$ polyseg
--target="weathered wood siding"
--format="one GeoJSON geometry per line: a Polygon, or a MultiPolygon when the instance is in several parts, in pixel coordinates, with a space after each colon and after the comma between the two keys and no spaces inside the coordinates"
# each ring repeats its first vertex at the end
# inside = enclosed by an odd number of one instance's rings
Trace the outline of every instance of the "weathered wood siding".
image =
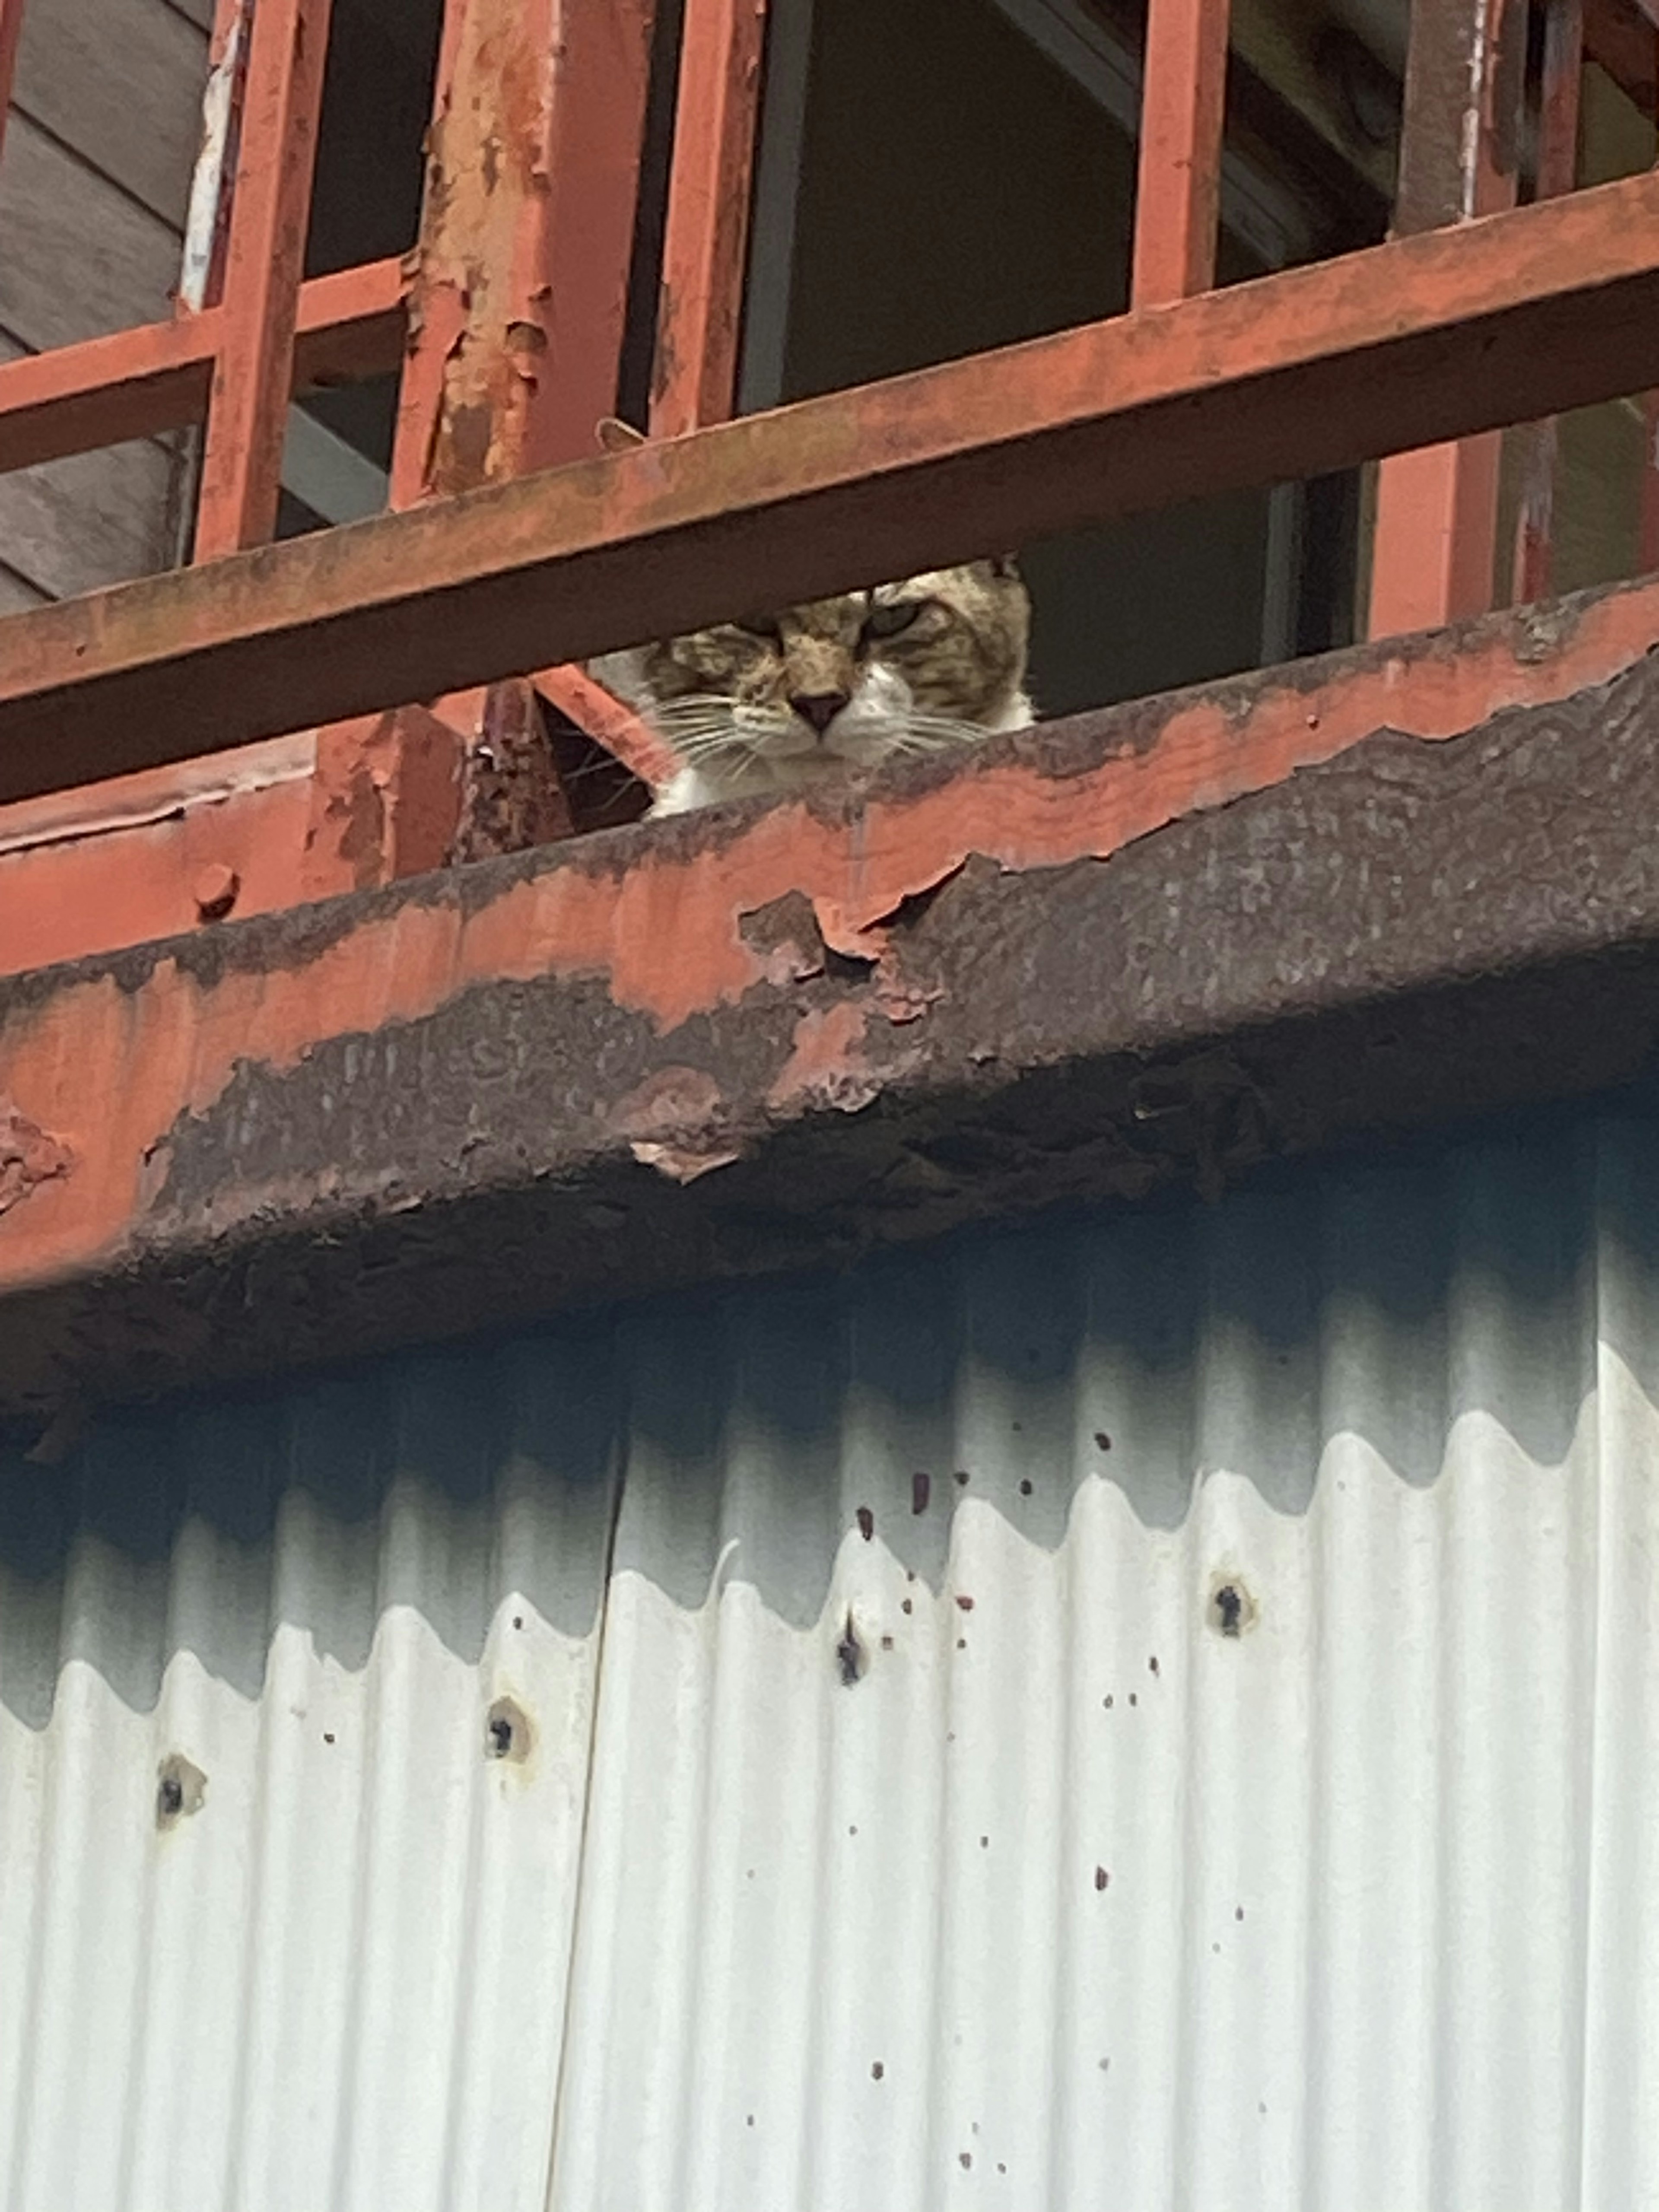
{"type": "MultiPolygon", "coordinates": [[[[166,316],[179,270],[185,207],[198,142],[210,0],[27,0],[15,90],[0,165],[0,361],[166,316]]],[[[167,566],[173,556],[179,462],[171,441],[143,441],[0,477],[0,611],[9,611],[167,566]]]]}

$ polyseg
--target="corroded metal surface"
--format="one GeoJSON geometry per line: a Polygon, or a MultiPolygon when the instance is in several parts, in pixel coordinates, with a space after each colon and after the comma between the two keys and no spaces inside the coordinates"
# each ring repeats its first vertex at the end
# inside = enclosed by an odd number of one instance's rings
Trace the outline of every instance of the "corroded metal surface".
{"type": "Polygon", "coordinates": [[[1174,1177],[1212,1188],[1262,1158],[1373,1127],[1634,1076],[1659,1035],[1659,872],[1648,826],[1659,809],[1659,669],[1648,659],[1562,697],[1559,655],[1606,650],[1624,594],[1560,611],[1555,640],[1520,617],[1390,657],[1372,649],[1284,680],[1225,686],[992,743],[954,774],[931,763],[890,772],[867,793],[684,817],[27,977],[0,988],[0,1081],[27,1115],[97,1164],[32,1192],[0,1227],[0,1398],[21,1401],[310,1358],[654,1284],[798,1264],[1071,1194],[1140,1194],[1174,1177]],[[1455,714],[1479,677],[1487,720],[1455,714]]]}
{"type": "Polygon", "coordinates": [[[495,483],[592,453],[598,422],[614,410],[627,295],[655,0],[454,0],[447,14],[430,143],[422,240],[411,257],[411,343],[402,392],[392,491],[396,506],[495,483]]]}
{"type": "MultiPolygon", "coordinates": [[[[505,7],[500,0],[453,0],[446,15],[430,131],[422,234],[410,259],[410,349],[403,375],[391,473],[392,505],[404,508],[586,457],[597,450],[597,425],[615,409],[626,314],[656,0],[541,0],[505,7]]],[[[575,813],[543,729],[540,701],[520,664],[483,672],[499,681],[456,689],[432,703],[453,732],[460,792],[453,857],[474,860],[571,834],[575,813]]]]}
{"type": "Polygon", "coordinates": [[[112,773],[558,663],[726,615],[757,598],[781,603],[1185,496],[1302,475],[1659,382],[1659,178],[1648,174],[1383,247],[512,483],[11,618],[0,629],[0,798],[112,773]]]}

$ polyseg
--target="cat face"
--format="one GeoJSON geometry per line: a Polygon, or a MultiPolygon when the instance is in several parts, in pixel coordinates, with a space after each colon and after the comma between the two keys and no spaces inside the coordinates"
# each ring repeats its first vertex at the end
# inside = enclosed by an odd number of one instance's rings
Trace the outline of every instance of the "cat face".
{"type": "Polygon", "coordinates": [[[780,787],[811,780],[818,773],[961,743],[1030,718],[1022,691],[1029,624],[1027,594],[1012,561],[997,560],[927,573],[905,581],[802,604],[772,616],[714,626],[594,665],[593,673],[641,708],[690,769],[730,789],[780,787]]]}

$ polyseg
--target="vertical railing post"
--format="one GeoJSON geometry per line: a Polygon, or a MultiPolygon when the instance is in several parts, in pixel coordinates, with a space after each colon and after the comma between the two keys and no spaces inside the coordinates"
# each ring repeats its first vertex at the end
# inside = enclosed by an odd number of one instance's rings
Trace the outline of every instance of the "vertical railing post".
{"type": "Polygon", "coordinates": [[[766,0],[686,0],[669,198],[664,246],[650,419],[652,435],[670,438],[731,416],[735,409],[767,9],[766,0]]]}
{"type": "Polygon", "coordinates": [[[412,259],[410,342],[392,470],[392,504],[400,507],[593,454],[597,423],[614,410],[626,314],[655,0],[450,0],[429,147],[428,191],[421,238],[412,259]]]}
{"type": "MultiPolygon", "coordinates": [[[[1525,0],[1413,0],[1395,231],[1399,236],[1463,222],[1515,204],[1525,62],[1525,0]]],[[[1485,610],[1492,605],[1501,437],[1494,433],[1391,457],[1380,466],[1368,627],[1372,636],[1437,626],[1485,610]]]]}
{"type": "Polygon", "coordinates": [[[1209,289],[1214,281],[1218,220],[1230,0],[1150,0],[1145,52],[1131,293],[1132,306],[1137,309],[1163,305],[1209,289]]]}
{"type": "MultiPolygon", "coordinates": [[[[1584,30],[1583,0],[1547,0],[1540,106],[1536,191],[1540,200],[1571,191],[1576,184],[1584,30]]],[[[1547,595],[1553,582],[1554,513],[1559,463],[1559,440],[1556,418],[1549,417],[1511,432],[1511,448],[1520,480],[1514,551],[1512,598],[1524,604],[1547,595]]]]}
{"type": "Polygon", "coordinates": [[[330,0],[259,0],[252,23],[220,302],[222,319],[205,430],[195,537],[196,558],[203,560],[267,542],[276,528],[286,424],[292,389],[294,336],[309,216],[330,15],[330,0]]]}
{"type": "MultiPolygon", "coordinates": [[[[731,417],[736,410],[754,171],[758,137],[768,0],[685,0],[649,410],[651,435],[668,439],[731,417]]],[[[536,678],[537,688],[564,714],[649,783],[665,781],[677,765],[647,727],[575,667],[545,670],[536,678]]]]}
{"type": "MultiPolygon", "coordinates": [[[[391,472],[391,504],[402,508],[595,453],[598,423],[614,411],[623,342],[656,0],[446,0],[420,241],[410,258],[410,331],[391,472]]],[[[460,782],[453,854],[464,859],[568,836],[574,817],[543,732],[536,684],[516,678],[440,702],[434,713],[453,734],[460,782]]],[[[363,745],[385,738],[380,720],[325,731],[319,746],[318,834],[337,846],[364,805],[363,745]]],[[[423,785],[429,795],[431,716],[422,723],[423,785]]]]}

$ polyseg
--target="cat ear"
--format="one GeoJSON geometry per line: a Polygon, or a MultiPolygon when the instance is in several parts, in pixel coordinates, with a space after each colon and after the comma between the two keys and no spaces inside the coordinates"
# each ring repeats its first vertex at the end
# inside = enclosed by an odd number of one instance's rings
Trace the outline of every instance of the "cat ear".
{"type": "Polygon", "coordinates": [[[988,564],[994,577],[1002,580],[1020,580],[1017,556],[1009,554],[1000,556],[992,556],[988,564]]]}
{"type": "Polygon", "coordinates": [[[607,416],[601,419],[596,427],[598,444],[605,453],[615,454],[629,451],[647,442],[646,434],[618,417],[607,416]]]}

